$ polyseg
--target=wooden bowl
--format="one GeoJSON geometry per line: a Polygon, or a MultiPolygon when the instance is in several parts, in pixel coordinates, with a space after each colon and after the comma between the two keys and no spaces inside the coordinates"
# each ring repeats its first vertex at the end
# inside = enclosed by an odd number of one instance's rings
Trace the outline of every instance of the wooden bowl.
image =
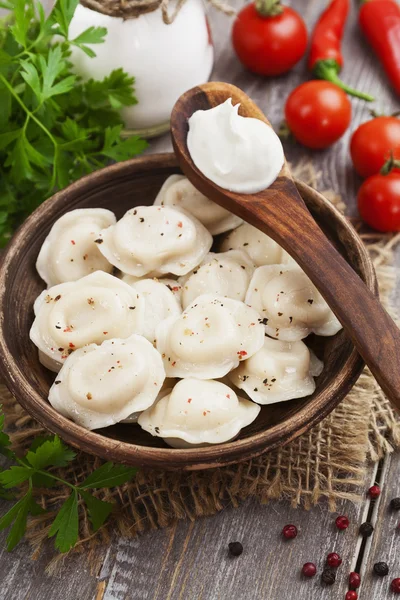
{"type": "MultiPolygon", "coordinates": [[[[363,368],[362,360],[343,331],[330,338],[308,338],[307,343],[312,346],[325,365],[323,372],[318,379],[316,391],[309,397],[262,407],[258,418],[234,441],[214,446],[181,450],[169,448],[162,439],[153,437],[136,425],[119,424],[102,430],[88,431],[57,413],[47,401],[48,390],[55,377],[39,363],[37,350],[29,340],[29,330],[33,320],[33,302],[45,286],[35,270],[35,262],[42,243],[54,222],[68,210],[87,207],[103,207],[114,211],[119,219],[130,207],[151,203],[168,175],[179,172],[173,153],[142,157],[108,167],[82,179],[45,202],[26,220],[8,245],[0,271],[0,356],[2,373],[10,390],[25,409],[46,428],[73,446],[105,459],[137,466],[170,470],[183,469],[188,470],[212,468],[245,460],[289,442],[316,424],[334,409],[355,383],[363,368]]],[[[321,195],[303,183],[296,182],[297,187],[317,222],[368,286],[377,295],[377,284],[374,270],[366,249],[355,231],[342,215],[321,195]]]]}

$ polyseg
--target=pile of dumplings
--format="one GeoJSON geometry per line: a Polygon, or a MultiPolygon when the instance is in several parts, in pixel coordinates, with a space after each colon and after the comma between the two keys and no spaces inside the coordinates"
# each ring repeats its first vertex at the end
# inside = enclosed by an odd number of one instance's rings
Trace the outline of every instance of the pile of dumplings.
{"type": "Polygon", "coordinates": [[[188,448],[222,443],[233,439],[257,418],[261,406],[311,395],[315,389],[314,378],[320,374],[323,366],[302,340],[312,333],[323,336],[336,335],[341,325],[311,281],[285,251],[266,235],[206,198],[184,176],[172,175],[164,183],[152,206],[138,206],[131,209],[118,221],[111,211],[103,209],[79,209],[68,212],[55,223],[43,244],[37,260],[37,271],[47,286],[34,303],[35,318],[29,336],[38,349],[40,362],[57,375],[49,393],[49,402],[60,413],[89,430],[107,427],[119,422],[136,423],[152,435],[163,438],[172,448],[188,448]]]}

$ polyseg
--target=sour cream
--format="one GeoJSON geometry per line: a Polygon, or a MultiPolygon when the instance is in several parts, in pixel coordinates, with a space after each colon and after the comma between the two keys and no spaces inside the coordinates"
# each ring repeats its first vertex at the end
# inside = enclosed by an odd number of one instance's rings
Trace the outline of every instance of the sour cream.
{"type": "Polygon", "coordinates": [[[268,187],[274,182],[281,170],[284,163],[284,152],[279,138],[270,126],[258,119],[240,116],[238,112],[240,104],[233,106],[231,97],[223,103],[211,109],[197,111],[189,118],[189,131],[187,140],[188,150],[195,165],[206,177],[222,188],[235,192],[247,194],[257,193],[268,187]]]}

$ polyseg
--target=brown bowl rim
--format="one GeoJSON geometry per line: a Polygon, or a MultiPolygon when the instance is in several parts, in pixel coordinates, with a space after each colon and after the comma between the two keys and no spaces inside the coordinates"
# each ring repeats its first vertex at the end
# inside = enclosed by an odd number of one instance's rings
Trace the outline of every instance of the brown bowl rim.
{"type": "MultiPolygon", "coordinates": [[[[4,309],[7,290],[5,284],[7,273],[12,264],[14,250],[24,243],[24,238],[38,219],[44,220],[57,204],[68,206],[68,197],[71,192],[93,192],[94,184],[109,181],[116,177],[122,177],[132,171],[149,171],[157,167],[172,168],[178,166],[173,153],[148,155],[112,165],[82,178],[51,197],[38,207],[19,228],[7,246],[0,268],[0,370],[10,391],[25,410],[43,426],[76,448],[111,461],[149,468],[194,470],[219,467],[247,460],[274,449],[291,441],[318,423],[335,408],[356,382],[364,366],[364,362],[354,347],[336,379],[330,381],[323,394],[318,396],[284,421],[246,438],[213,446],[190,449],[178,449],[143,446],[111,439],[93,431],[88,431],[56,412],[46,400],[28,384],[16,360],[8,349],[4,332],[4,309]]],[[[365,283],[377,295],[378,291],[375,271],[367,250],[357,232],[342,214],[321,194],[309,186],[296,180],[300,193],[313,194],[321,203],[328,205],[337,221],[344,225],[363,263],[365,283]]]]}

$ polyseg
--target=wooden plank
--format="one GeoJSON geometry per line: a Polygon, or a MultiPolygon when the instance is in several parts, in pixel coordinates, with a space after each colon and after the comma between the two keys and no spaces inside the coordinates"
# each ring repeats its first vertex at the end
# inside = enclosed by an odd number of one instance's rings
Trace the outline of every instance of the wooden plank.
{"type": "Polygon", "coordinates": [[[343,502],[340,509],[350,517],[351,527],[345,532],[338,531],[334,523],[336,515],[330,513],[322,505],[308,512],[290,508],[287,502],[274,502],[264,506],[250,500],[238,509],[228,508],[215,517],[199,520],[194,523],[183,522],[172,528],[147,534],[135,540],[118,539],[117,554],[111,570],[103,600],[227,600],[233,598],[240,600],[262,600],[293,599],[295,593],[298,600],[324,600],[344,597],[348,574],[354,560],[354,553],[357,543],[357,529],[362,517],[363,505],[356,506],[343,502]],[[343,558],[343,565],[338,571],[338,578],[334,588],[321,587],[320,576],[327,554],[336,550],[343,558]],[[300,573],[303,562],[314,561],[318,566],[319,574],[312,580],[305,580],[300,573]],[[299,528],[299,535],[295,540],[287,541],[282,538],[281,531],[286,523],[295,523],[299,528]],[[228,543],[232,541],[240,541],[244,547],[244,553],[239,557],[233,558],[228,555],[228,543]]]}
{"type": "Polygon", "coordinates": [[[382,493],[372,519],[375,529],[368,545],[362,574],[363,578],[360,590],[360,597],[377,599],[391,597],[390,586],[392,579],[400,576],[400,561],[399,557],[400,547],[400,511],[390,510],[389,505],[391,498],[400,497],[400,454],[397,453],[386,460],[385,475],[382,485],[382,493]],[[377,577],[373,571],[373,565],[377,562],[387,562],[390,570],[388,577],[377,577]]]}
{"type": "MultiPolygon", "coordinates": [[[[0,537],[0,600],[69,600],[94,600],[98,583],[95,576],[91,573],[92,563],[87,561],[86,556],[74,555],[68,558],[63,566],[54,577],[46,574],[45,570],[49,562],[54,555],[51,543],[46,550],[36,561],[32,560],[32,550],[27,542],[23,542],[11,553],[6,552],[6,532],[1,532],[0,537]]],[[[0,516],[5,512],[6,503],[2,502],[0,506],[0,516]]],[[[99,556],[105,555],[107,549],[103,548],[99,550],[99,556]]]]}

